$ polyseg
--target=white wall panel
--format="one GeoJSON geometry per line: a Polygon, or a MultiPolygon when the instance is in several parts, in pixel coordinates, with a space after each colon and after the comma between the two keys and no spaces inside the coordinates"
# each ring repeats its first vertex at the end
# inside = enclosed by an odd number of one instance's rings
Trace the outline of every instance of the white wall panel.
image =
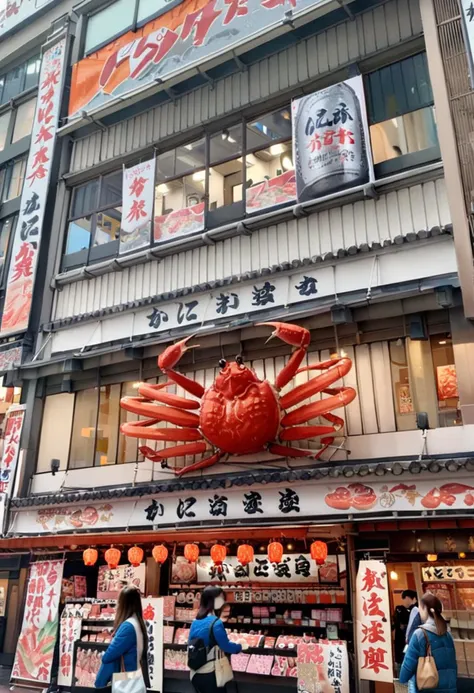
{"type": "Polygon", "coordinates": [[[358,385],[357,390],[360,401],[361,413],[363,428],[363,432],[367,434],[378,432],[378,424],[375,403],[374,384],[373,379],[369,345],[366,344],[355,347],[357,380],[358,385]]]}
{"type": "Polygon", "coordinates": [[[388,432],[396,430],[393,402],[389,347],[387,342],[378,342],[370,345],[371,362],[375,397],[375,402],[380,432],[388,432]]]}

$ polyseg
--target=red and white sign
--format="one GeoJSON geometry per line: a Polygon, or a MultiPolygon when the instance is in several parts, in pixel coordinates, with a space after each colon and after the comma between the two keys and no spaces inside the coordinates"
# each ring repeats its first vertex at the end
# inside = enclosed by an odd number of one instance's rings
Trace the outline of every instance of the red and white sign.
{"type": "Polygon", "coordinates": [[[13,29],[22,22],[29,19],[41,9],[49,4],[54,0],[3,0],[0,4],[0,36],[13,29]]]}
{"type": "Polygon", "coordinates": [[[148,651],[147,655],[150,680],[150,689],[159,693],[163,690],[163,598],[142,598],[142,602],[143,616],[147,630],[148,638],[148,651]]]}
{"type": "Polygon", "coordinates": [[[10,263],[4,309],[1,326],[1,336],[25,331],[28,327],[32,301],[37,262],[38,258],[53,158],[55,140],[60,110],[66,43],[65,38],[57,42],[44,53],[42,60],[36,111],[33,125],[30,150],[21,200],[21,209],[16,229],[10,263]]]}
{"type": "Polygon", "coordinates": [[[116,569],[111,569],[106,566],[99,566],[98,578],[97,599],[117,599],[121,590],[127,585],[132,585],[139,589],[141,594],[145,594],[146,565],[143,563],[136,567],[127,564],[118,566],[116,569]]]}
{"type": "Polygon", "coordinates": [[[375,560],[360,561],[356,584],[356,629],[359,679],[393,683],[393,672],[390,615],[388,584],[386,566],[383,562],[375,560]]]}
{"type": "Polygon", "coordinates": [[[157,242],[167,241],[204,230],[204,202],[181,209],[173,211],[168,214],[154,217],[154,241],[157,242]]]}
{"type": "Polygon", "coordinates": [[[81,632],[82,622],[81,618],[73,618],[70,617],[61,619],[60,650],[60,656],[58,678],[58,686],[72,686],[73,664],[74,641],[79,640],[81,632]]]}
{"type": "Polygon", "coordinates": [[[151,238],[151,230],[153,214],[153,201],[155,185],[155,172],[156,158],[127,169],[123,169],[123,194],[122,217],[120,233],[120,254],[149,246],[151,238]]]}
{"type": "Polygon", "coordinates": [[[50,683],[54,652],[58,631],[58,613],[61,590],[64,561],[59,560],[37,562],[31,565],[26,597],[22,628],[18,642],[11,678],[45,684],[50,683]]]}
{"type": "Polygon", "coordinates": [[[316,693],[321,689],[317,684],[325,684],[330,686],[333,693],[349,693],[350,689],[349,676],[349,665],[346,641],[335,641],[320,640],[316,642],[298,643],[297,651],[298,689],[299,693],[316,693]]]}
{"type": "Polygon", "coordinates": [[[0,478],[0,492],[10,497],[20,450],[20,446],[21,436],[25,413],[25,405],[19,405],[10,408],[7,413],[5,429],[3,454],[2,458],[0,478]]]}
{"type": "Polygon", "coordinates": [[[246,192],[246,209],[247,213],[251,213],[275,206],[291,202],[296,200],[296,178],[295,171],[291,170],[273,178],[261,182],[250,187],[246,192]]]}

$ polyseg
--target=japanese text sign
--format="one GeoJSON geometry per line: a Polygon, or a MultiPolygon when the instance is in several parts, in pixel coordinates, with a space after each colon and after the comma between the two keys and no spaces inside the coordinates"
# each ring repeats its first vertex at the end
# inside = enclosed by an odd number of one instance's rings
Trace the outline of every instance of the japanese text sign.
{"type": "Polygon", "coordinates": [[[145,591],[145,582],[146,568],[144,562],[136,567],[129,565],[121,565],[114,569],[111,569],[106,566],[99,566],[98,579],[97,598],[102,599],[116,599],[122,589],[125,585],[134,585],[143,594],[145,591]]]}
{"type": "Polygon", "coordinates": [[[120,235],[120,253],[136,250],[150,245],[153,210],[153,202],[155,186],[155,158],[130,168],[123,168],[123,193],[122,216],[120,235]]]}
{"type": "Polygon", "coordinates": [[[360,561],[356,584],[356,627],[359,679],[374,681],[393,682],[393,669],[390,612],[387,573],[385,563],[376,560],[360,561]]]}
{"type": "Polygon", "coordinates": [[[163,598],[142,598],[142,602],[143,616],[147,630],[148,640],[148,667],[150,679],[150,689],[159,693],[163,690],[163,598]]]}
{"type": "Polygon", "coordinates": [[[236,583],[247,582],[257,583],[261,582],[278,583],[282,582],[291,583],[315,583],[319,581],[317,564],[306,554],[295,554],[293,555],[284,555],[280,563],[273,563],[264,555],[256,555],[255,560],[245,567],[241,565],[236,557],[232,556],[227,557],[222,566],[216,567],[210,557],[201,557],[197,564],[197,583],[222,582],[236,583]]]}
{"type": "Polygon", "coordinates": [[[60,647],[59,660],[58,685],[68,687],[72,685],[73,666],[73,659],[74,643],[80,638],[82,622],[80,618],[69,617],[61,619],[60,647]]]}
{"type": "Polygon", "coordinates": [[[460,0],[462,20],[466,44],[466,48],[468,56],[468,61],[470,70],[471,84],[474,87],[474,2],[471,0],[460,0]]]}
{"type": "Polygon", "coordinates": [[[96,110],[121,96],[160,81],[165,81],[197,65],[230,51],[237,46],[249,42],[265,33],[282,27],[287,13],[291,12],[293,20],[317,8],[322,12],[325,6],[332,9],[332,2],[327,0],[186,0],[181,4],[137,31],[128,33],[74,65],[69,110],[70,117],[78,117],[82,110],[96,110]]]}
{"type": "Polygon", "coordinates": [[[0,4],[0,37],[7,32],[13,29],[22,22],[30,18],[41,9],[52,3],[54,0],[4,0],[0,4]]]}
{"type": "Polygon", "coordinates": [[[447,581],[466,582],[470,582],[474,581],[474,566],[468,566],[457,565],[453,566],[428,566],[422,568],[422,576],[423,582],[443,582],[447,581]]]}
{"type": "Polygon", "coordinates": [[[8,497],[11,495],[20,449],[21,436],[25,413],[25,406],[21,405],[9,408],[6,418],[3,453],[0,476],[0,493],[4,494],[8,497]]]}
{"type": "Polygon", "coordinates": [[[322,689],[317,684],[326,684],[335,693],[349,693],[350,689],[349,678],[349,665],[346,642],[338,641],[330,643],[326,641],[320,641],[316,643],[299,643],[297,649],[298,689],[299,693],[317,693],[322,689]]]}
{"type": "Polygon", "coordinates": [[[0,335],[4,335],[25,331],[28,327],[33,295],[33,291],[53,158],[55,139],[61,102],[61,97],[66,44],[66,39],[62,39],[45,51],[42,59],[36,110],[32,130],[31,143],[22,195],[20,212],[14,238],[0,335]]]}
{"type": "Polygon", "coordinates": [[[31,565],[26,597],[22,628],[18,642],[12,673],[12,679],[33,681],[45,684],[50,683],[53,658],[58,628],[58,613],[61,590],[64,561],[60,560],[35,562],[31,565]]]}
{"type": "Polygon", "coordinates": [[[368,184],[374,180],[373,166],[370,151],[368,125],[362,77],[358,76],[296,100],[292,102],[293,153],[296,175],[297,200],[302,202],[359,186],[368,184]]]}

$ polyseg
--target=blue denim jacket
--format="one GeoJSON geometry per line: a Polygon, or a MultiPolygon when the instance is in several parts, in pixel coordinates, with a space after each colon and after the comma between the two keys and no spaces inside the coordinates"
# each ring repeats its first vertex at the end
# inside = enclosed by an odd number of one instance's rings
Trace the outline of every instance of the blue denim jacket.
{"type": "MultiPolygon", "coordinates": [[[[125,671],[136,671],[137,667],[137,638],[135,629],[132,623],[125,621],[120,626],[114,636],[112,641],[103,656],[102,663],[96,678],[95,685],[96,688],[102,688],[110,684],[113,674],[121,672],[121,662],[123,657],[125,671]]],[[[142,661],[142,668],[145,684],[148,688],[150,687],[148,673],[148,668],[146,665],[146,652],[142,661]]]]}
{"type": "MultiPolygon", "coordinates": [[[[430,642],[432,652],[439,676],[438,688],[432,690],[438,693],[457,693],[457,666],[454,642],[450,633],[440,636],[427,628],[424,628],[430,642]]],[[[426,640],[421,628],[418,628],[411,638],[401,669],[399,679],[401,683],[410,683],[410,691],[417,691],[416,682],[416,673],[419,658],[426,656],[426,640]]]]}

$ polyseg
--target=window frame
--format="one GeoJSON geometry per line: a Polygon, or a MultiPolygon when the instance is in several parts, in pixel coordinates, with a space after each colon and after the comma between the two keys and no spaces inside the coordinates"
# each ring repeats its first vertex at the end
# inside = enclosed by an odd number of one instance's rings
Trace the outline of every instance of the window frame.
{"type": "Polygon", "coordinates": [[[8,110],[11,100],[15,103],[25,95],[33,91],[38,89],[40,71],[38,71],[38,80],[36,84],[26,87],[27,71],[28,65],[34,60],[39,60],[41,65],[41,53],[34,50],[27,59],[22,58],[19,62],[15,63],[3,72],[0,73],[0,112],[3,112],[3,109],[8,110]],[[19,68],[24,66],[24,71],[21,83],[21,87],[18,92],[3,103],[3,93],[8,74],[14,70],[19,68]],[[5,81],[2,85],[1,83],[2,79],[5,81]]]}
{"type": "Polygon", "coordinates": [[[1,168],[5,173],[0,185],[0,205],[12,202],[14,200],[21,198],[25,179],[28,160],[28,154],[25,154],[9,160],[1,168]],[[5,190],[10,187],[12,179],[12,173],[16,164],[22,161],[24,162],[25,176],[23,180],[22,190],[19,195],[18,195],[4,199],[5,190]]]}

